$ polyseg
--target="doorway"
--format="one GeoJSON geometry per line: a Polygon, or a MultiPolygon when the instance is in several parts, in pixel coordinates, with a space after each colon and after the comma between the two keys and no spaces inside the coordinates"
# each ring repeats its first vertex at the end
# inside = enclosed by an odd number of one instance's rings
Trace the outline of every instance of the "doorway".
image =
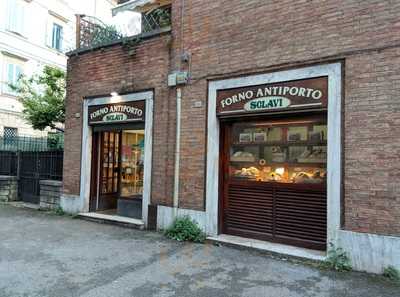
{"type": "Polygon", "coordinates": [[[105,126],[94,127],[93,136],[91,196],[90,197],[90,211],[113,215],[118,215],[142,220],[143,179],[145,148],[145,136],[143,123],[133,125],[120,125],[119,127],[105,126]]]}

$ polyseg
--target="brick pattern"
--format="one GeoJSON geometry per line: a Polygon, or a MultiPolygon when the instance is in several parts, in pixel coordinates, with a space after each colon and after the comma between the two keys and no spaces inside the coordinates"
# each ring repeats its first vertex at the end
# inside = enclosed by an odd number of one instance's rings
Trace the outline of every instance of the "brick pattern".
{"type": "Polygon", "coordinates": [[[393,235],[400,235],[400,141],[400,97],[400,48],[378,52],[374,52],[367,55],[357,55],[346,60],[346,77],[345,81],[346,89],[345,114],[345,156],[344,160],[345,168],[345,225],[347,229],[364,232],[393,235]]]}
{"type": "Polygon", "coordinates": [[[175,91],[166,87],[166,76],[168,71],[191,68],[191,82],[183,88],[180,184],[180,207],[203,210],[205,205],[204,196],[205,175],[207,80],[305,66],[315,63],[345,60],[345,66],[345,180],[345,228],[349,230],[394,235],[400,235],[400,214],[398,185],[400,181],[398,162],[399,142],[394,140],[398,136],[399,114],[398,98],[400,29],[400,2],[372,0],[362,2],[355,0],[344,1],[328,0],[317,1],[295,0],[186,0],[181,29],[181,1],[173,1],[172,13],[173,29],[170,42],[167,35],[140,43],[135,57],[129,57],[121,45],[69,58],[64,189],[65,193],[77,194],[79,190],[79,171],[81,119],[75,119],[75,112],[81,112],[82,100],[84,96],[108,94],[112,91],[154,89],[156,97],[154,127],[152,203],[171,204],[174,156],[175,122],[175,91]],[[190,63],[180,63],[181,48],[192,55],[190,63]]]}

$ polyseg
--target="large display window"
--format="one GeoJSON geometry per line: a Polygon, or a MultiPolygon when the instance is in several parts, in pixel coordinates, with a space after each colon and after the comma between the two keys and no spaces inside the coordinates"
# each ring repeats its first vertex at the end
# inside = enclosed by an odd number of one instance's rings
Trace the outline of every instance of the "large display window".
{"type": "Polygon", "coordinates": [[[229,136],[229,174],[230,178],[247,181],[272,182],[302,184],[322,184],[326,182],[327,144],[327,128],[326,121],[319,117],[300,120],[270,121],[237,122],[231,125],[229,136]]]}

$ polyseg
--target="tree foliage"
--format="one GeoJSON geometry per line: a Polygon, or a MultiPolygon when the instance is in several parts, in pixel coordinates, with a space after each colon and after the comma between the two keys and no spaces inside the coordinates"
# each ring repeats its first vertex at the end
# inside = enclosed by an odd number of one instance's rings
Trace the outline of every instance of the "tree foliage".
{"type": "Polygon", "coordinates": [[[49,66],[45,66],[41,74],[28,77],[22,75],[16,84],[10,86],[17,95],[18,99],[22,102],[24,110],[23,111],[24,116],[28,122],[32,125],[34,129],[43,130],[48,127],[61,131],[64,131],[57,124],[65,122],[65,113],[66,75],[64,71],[56,67],[49,66]]]}

